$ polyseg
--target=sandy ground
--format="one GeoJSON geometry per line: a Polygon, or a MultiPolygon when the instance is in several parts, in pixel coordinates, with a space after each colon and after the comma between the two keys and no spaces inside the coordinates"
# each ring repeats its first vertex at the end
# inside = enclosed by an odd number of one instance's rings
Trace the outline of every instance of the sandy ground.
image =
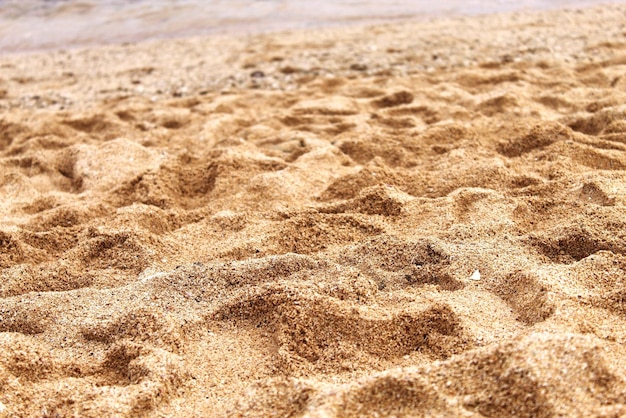
{"type": "MultiPolygon", "coordinates": [[[[250,34],[271,31],[381,23],[413,17],[457,16],[529,10],[545,10],[566,7],[587,7],[599,4],[598,0],[443,0],[435,2],[427,0],[321,0],[312,1],[291,0],[0,0],[0,49],[3,53],[59,49],[68,46],[88,46],[167,38],[222,34],[250,34]]],[[[613,0],[615,4],[626,0],[613,0]]]]}
{"type": "Polygon", "coordinates": [[[269,34],[243,38],[211,37],[0,58],[0,416],[83,417],[311,416],[616,417],[626,415],[626,104],[626,6],[610,6],[587,10],[504,15],[366,27],[269,34]]]}

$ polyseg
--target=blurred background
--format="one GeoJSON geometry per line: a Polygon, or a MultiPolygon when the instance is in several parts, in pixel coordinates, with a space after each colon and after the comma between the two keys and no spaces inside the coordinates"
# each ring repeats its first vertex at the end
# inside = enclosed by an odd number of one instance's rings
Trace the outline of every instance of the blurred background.
{"type": "Polygon", "coordinates": [[[321,0],[315,1],[293,0],[0,0],[0,53],[11,53],[112,43],[134,42],[146,39],[200,35],[215,33],[231,33],[244,34],[265,31],[378,22],[402,19],[463,15],[534,9],[547,9],[561,7],[586,7],[603,2],[588,0],[444,0],[436,2],[425,0],[321,0]]]}

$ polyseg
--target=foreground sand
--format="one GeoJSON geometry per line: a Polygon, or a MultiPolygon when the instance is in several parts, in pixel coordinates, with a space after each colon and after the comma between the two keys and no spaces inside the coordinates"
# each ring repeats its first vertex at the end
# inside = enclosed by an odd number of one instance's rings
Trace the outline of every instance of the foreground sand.
{"type": "Polygon", "coordinates": [[[625,6],[611,6],[599,9],[447,20],[378,27],[276,34],[237,39],[194,39],[0,58],[0,268],[0,416],[490,416],[622,416],[626,414],[626,179],[626,57],[625,6]]]}

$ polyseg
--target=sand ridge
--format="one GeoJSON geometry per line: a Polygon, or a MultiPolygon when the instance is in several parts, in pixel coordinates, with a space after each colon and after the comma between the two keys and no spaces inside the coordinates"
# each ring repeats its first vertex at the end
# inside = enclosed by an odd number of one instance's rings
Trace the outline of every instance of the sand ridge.
{"type": "Polygon", "coordinates": [[[617,416],[626,414],[625,353],[625,216],[626,120],[624,7],[618,5],[585,10],[503,15],[357,28],[270,34],[234,39],[213,37],[0,58],[0,185],[2,217],[0,223],[0,415],[13,416],[617,416]]]}

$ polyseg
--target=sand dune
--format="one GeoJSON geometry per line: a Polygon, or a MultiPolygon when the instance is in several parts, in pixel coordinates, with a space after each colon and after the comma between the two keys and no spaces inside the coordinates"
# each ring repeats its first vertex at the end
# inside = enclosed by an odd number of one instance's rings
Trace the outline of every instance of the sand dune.
{"type": "Polygon", "coordinates": [[[4,416],[528,416],[625,416],[626,262],[626,37],[623,5],[595,9],[491,16],[367,27],[269,34],[245,38],[199,38],[0,58],[0,249],[0,413],[4,416]]]}

